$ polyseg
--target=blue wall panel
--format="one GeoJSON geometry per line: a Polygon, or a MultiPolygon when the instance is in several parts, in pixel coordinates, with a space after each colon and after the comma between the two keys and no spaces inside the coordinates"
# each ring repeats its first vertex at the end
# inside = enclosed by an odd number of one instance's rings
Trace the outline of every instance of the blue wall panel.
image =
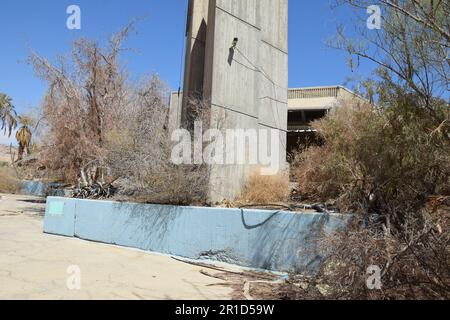
{"type": "Polygon", "coordinates": [[[260,210],[248,210],[217,208],[200,208],[137,204],[102,201],[79,200],[49,197],[48,199],[45,223],[45,232],[77,237],[83,239],[167,254],[193,259],[205,259],[231,263],[247,267],[278,271],[292,271],[305,268],[313,272],[320,263],[321,258],[318,241],[322,231],[331,232],[344,226],[349,217],[348,215],[329,215],[314,213],[273,212],[260,210]],[[52,209],[61,207],[60,202],[64,202],[62,217],[52,213],[52,209]]]}

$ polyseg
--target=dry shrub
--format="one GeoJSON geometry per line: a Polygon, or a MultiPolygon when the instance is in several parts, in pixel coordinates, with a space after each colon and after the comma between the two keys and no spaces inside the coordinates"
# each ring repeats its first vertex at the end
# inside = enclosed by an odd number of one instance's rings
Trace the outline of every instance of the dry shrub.
{"type": "Polygon", "coordinates": [[[291,188],[288,174],[282,173],[277,175],[263,176],[258,171],[250,175],[240,195],[237,200],[242,203],[256,205],[265,205],[283,203],[288,202],[291,192],[291,188]]]}
{"type": "Polygon", "coordinates": [[[411,223],[406,227],[404,236],[400,238],[398,233],[383,232],[380,223],[376,218],[371,221],[354,219],[347,230],[322,238],[320,246],[326,256],[317,274],[312,277],[306,277],[299,275],[292,276],[290,280],[280,288],[280,296],[290,299],[330,299],[387,300],[450,299],[449,243],[450,239],[450,199],[442,199],[441,205],[434,211],[421,211],[427,220],[422,224],[411,223]],[[368,284],[374,284],[373,280],[369,278],[369,267],[378,267],[381,273],[381,289],[371,288],[368,284]]]}
{"type": "Polygon", "coordinates": [[[328,166],[332,163],[331,153],[327,147],[321,147],[313,146],[296,153],[293,158],[292,165],[292,169],[291,173],[294,177],[294,181],[299,182],[297,188],[298,193],[304,198],[310,199],[313,201],[319,200],[324,201],[338,196],[339,192],[339,185],[334,178],[335,170],[328,170],[328,166]]]}
{"type": "MultiPolygon", "coordinates": [[[[41,141],[42,145],[40,154],[41,166],[46,168],[50,175],[70,184],[78,184],[79,189],[94,186],[112,185],[118,187],[121,198],[145,202],[175,204],[203,203],[205,200],[208,171],[204,166],[175,166],[171,160],[172,144],[168,124],[168,88],[156,75],[139,82],[133,82],[128,79],[126,70],[120,63],[119,59],[123,42],[133,27],[132,23],[119,33],[113,36],[106,46],[84,39],[74,41],[72,54],[68,59],[62,58],[56,66],[34,53],[30,58],[38,75],[50,84],[43,105],[43,118],[46,126],[41,141]]],[[[195,118],[201,117],[206,109],[200,106],[199,111],[194,113],[195,118]]]]}
{"type": "Polygon", "coordinates": [[[373,136],[376,140],[376,132],[368,132],[372,129],[378,130],[382,125],[379,115],[373,111],[370,105],[350,101],[344,101],[339,109],[322,120],[316,121],[313,125],[326,142],[323,147],[309,147],[300,151],[295,155],[292,168],[292,173],[298,185],[298,191],[305,197],[317,201],[324,201],[342,196],[346,192],[345,188],[351,187],[352,180],[357,183],[361,180],[360,160],[367,160],[373,158],[377,154],[370,154],[370,150],[365,149],[371,142],[373,136]],[[360,154],[355,154],[360,151],[360,154]]]}
{"type": "Polygon", "coordinates": [[[329,253],[318,274],[310,280],[309,289],[301,292],[304,297],[339,299],[448,299],[450,295],[450,243],[450,143],[445,124],[449,116],[448,104],[436,100],[432,113],[417,105],[414,96],[399,96],[387,109],[375,110],[369,106],[347,104],[325,119],[314,124],[327,143],[323,148],[312,148],[297,156],[294,173],[303,196],[320,201],[336,199],[340,210],[354,213],[353,223],[344,231],[322,239],[322,247],[329,253]],[[382,271],[382,290],[369,290],[366,283],[368,266],[377,265],[382,271]]]}
{"type": "MultiPolygon", "coordinates": [[[[168,128],[168,107],[166,99],[168,92],[166,85],[158,77],[154,76],[149,80],[138,87],[135,95],[136,99],[127,108],[122,110],[123,114],[122,120],[117,127],[109,133],[107,162],[113,176],[121,177],[117,182],[120,186],[120,194],[136,201],[154,203],[182,205],[205,204],[207,192],[208,168],[202,165],[177,165],[172,162],[171,157],[173,146],[171,139],[171,133],[168,128]]],[[[199,102],[196,106],[204,111],[204,105],[199,102]]],[[[198,117],[202,118],[207,116],[199,110],[198,117]]]]}
{"type": "Polygon", "coordinates": [[[11,194],[17,193],[20,189],[20,184],[18,179],[17,178],[13,169],[9,167],[4,166],[0,166],[0,192],[3,193],[13,193],[11,194]]]}
{"type": "MultiPolygon", "coordinates": [[[[104,47],[97,43],[87,39],[82,39],[74,41],[71,55],[63,56],[54,64],[35,53],[31,55],[30,60],[38,76],[48,83],[48,89],[43,102],[43,114],[41,126],[46,125],[45,135],[42,140],[43,144],[41,155],[41,163],[55,175],[60,175],[63,181],[74,184],[87,178],[82,177],[82,170],[94,162],[100,166],[104,163],[106,134],[108,130],[115,127],[118,120],[119,111],[129,103],[129,91],[126,84],[127,76],[126,72],[119,62],[119,56],[122,51],[122,44],[134,25],[131,24],[112,37],[104,47]]],[[[85,185],[88,181],[82,181],[85,185]]]]}
{"type": "Polygon", "coordinates": [[[374,228],[363,221],[355,219],[348,229],[327,237],[323,236],[320,246],[327,257],[321,264],[320,270],[314,276],[305,276],[302,272],[291,276],[289,280],[277,287],[276,295],[263,298],[268,299],[275,298],[293,300],[317,299],[342,300],[405,300],[450,299],[449,243],[450,239],[450,202],[447,198],[447,205],[443,204],[429,218],[423,229],[418,230],[410,229],[408,239],[403,241],[393,234],[373,233],[374,228]],[[372,265],[379,268],[381,272],[381,290],[369,288],[368,283],[374,285],[373,279],[369,279],[369,269],[372,265]]]}
{"type": "MultiPolygon", "coordinates": [[[[429,196],[449,193],[450,177],[450,146],[448,136],[435,130],[440,122],[431,117],[426,110],[416,107],[414,97],[403,97],[398,100],[397,104],[383,110],[375,110],[369,105],[355,105],[348,101],[333,114],[313,124],[326,142],[324,147],[315,147],[298,154],[292,170],[303,196],[319,201],[324,201],[332,198],[336,199],[341,210],[362,213],[381,213],[421,209],[429,196]]],[[[435,112],[443,123],[448,115],[448,109],[438,107],[435,112]]],[[[397,224],[403,223],[400,218],[397,224]]]]}

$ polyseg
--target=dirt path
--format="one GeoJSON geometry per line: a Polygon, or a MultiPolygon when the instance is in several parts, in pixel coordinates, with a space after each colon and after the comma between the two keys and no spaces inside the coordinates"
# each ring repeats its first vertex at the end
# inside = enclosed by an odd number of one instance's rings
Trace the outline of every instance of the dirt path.
{"type": "Polygon", "coordinates": [[[204,268],[177,261],[169,257],[152,254],[134,250],[44,234],[43,229],[44,203],[43,199],[25,196],[0,195],[0,299],[184,299],[202,300],[207,299],[232,299],[233,288],[224,281],[204,274],[204,268]],[[78,278],[82,287],[77,291],[78,278]]]}

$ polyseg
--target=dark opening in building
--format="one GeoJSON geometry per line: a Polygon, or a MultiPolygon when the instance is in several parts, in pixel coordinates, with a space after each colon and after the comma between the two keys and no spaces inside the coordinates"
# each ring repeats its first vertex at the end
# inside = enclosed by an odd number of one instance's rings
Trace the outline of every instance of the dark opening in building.
{"type": "Polygon", "coordinates": [[[288,158],[292,153],[305,146],[312,145],[322,145],[322,140],[317,134],[316,130],[312,127],[312,123],[316,120],[318,120],[326,116],[328,112],[327,108],[320,110],[301,110],[289,111],[288,116],[288,129],[287,146],[288,158]]]}

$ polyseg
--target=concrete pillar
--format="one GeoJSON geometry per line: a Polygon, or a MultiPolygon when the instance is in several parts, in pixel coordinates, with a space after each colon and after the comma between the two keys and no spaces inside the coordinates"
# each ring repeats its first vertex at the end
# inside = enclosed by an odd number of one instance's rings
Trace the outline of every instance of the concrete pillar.
{"type": "Polygon", "coordinates": [[[168,124],[169,132],[172,134],[175,130],[180,128],[181,127],[182,117],[182,97],[183,93],[181,92],[172,92],[170,96],[169,107],[169,113],[168,124]]]}
{"type": "MultiPolygon", "coordinates": [[[[184,99],[183,108],[185,108],[187,96],[197,95],[200,87],[202,96],[211,107],[211,124],[223,130],[228,129],[275,129],[279,136],[279,158],[282,165],[286,163],[287,106],[288,78],[288,0],[191,0],[190,4],[188,42],[185,77],[184,99]],[[238,38],[236,47],[232,49],[233,39],[238,38]],[[194,50],[196,41],[202,50],[194,50]],[[208,8],[208,15],[205,19],[205,8],[208,8]],[[203,28],[206,24],[206,38],[203,28]]],[[[239,194],[248,176],[255,168],[254,166],[234,164],[235,165],[216,165],[211,168],[209,191],[211,202],[219,202],[225,199],[232,199],[239,194]]]]}
{"type": "Polygon", "coordinates": [[[207,29],[208,16],[209,0],[189,0],[187,24],[186,29],[186,47],[185,70],[183,96],[183,105],[182,122],[185,124],[187,120],[189,110],[188,106],[189,100],[193,98],[198,99],[202,99],[203,95],[205,64],[205,56],[207,29]]]}

